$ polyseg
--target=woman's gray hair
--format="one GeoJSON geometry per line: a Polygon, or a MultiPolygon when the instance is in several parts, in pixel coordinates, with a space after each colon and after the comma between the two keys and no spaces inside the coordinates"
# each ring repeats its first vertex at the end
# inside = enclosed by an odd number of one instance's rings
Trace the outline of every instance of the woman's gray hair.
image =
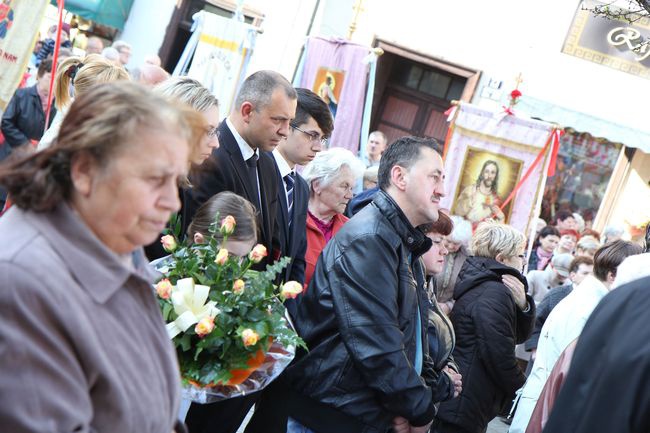
{"type": "Polygon", "coordinates": [[[575,212],[572,214],[576,222],[577,227],[576,229],[580,234],[585,228],[585,220],[579,213],[575,212]]]}
{"type": "Polygon", "coordinates": [[[107,47],[102,50],[102,51],[101,55],[108,60],[112,61],[116,61],[120,59],[119,58],[120,53],[115,48],[111,47],[107,47]]]}
{"type": "Polygon", "coordinates": [[[364,164],[348,150],[343,148],[332,148],[318,153],[314,159],[305,168],[302,173],[303,178],[305,179],[312,190],[312,184],[315,180],[319,180],[321,184],[325,186],[331,183],[337,176],[340,172],[341,168],[345,166],[349,167],[353,174],[355,181],[362,177],[365,170],[364,164]]]}
{"type": "Polygon", "coordinates": [[[513,257],[519,254],[525,243],[525,236],[519,231],[508,225],[494,222],[484,222],[479,225],[472,239],[471,248],[472,255],[495,259],[500,253],[504,258],[513,257]]]}
{"type": "Polygon", "coordinates": [[[157,93],[170,98],[178,100],[190,106],[199,112],[203,112],[213,107],[219,107],[218,99],[206,88],[197,80],[187,77],[172,77],[157,85],[154,89],[157,93]]]}
{"type": "Polygon", "coordinates": [[[470,243],[472,239],[472,228],[471,223],[462,217],[455,215],[453,215],[450,217],[453,223],[453,229],[448,238],[451,241],[462,245],[466,248],[469,248],[470,243]]]}
{"type": "Polygon", "coordinates": [[[626,232],[625,227],[618,225],[607,225],[601,235],[601,243],[604,244],[609,243],[612,236],[617,237],[623,237],[626,232]]]}

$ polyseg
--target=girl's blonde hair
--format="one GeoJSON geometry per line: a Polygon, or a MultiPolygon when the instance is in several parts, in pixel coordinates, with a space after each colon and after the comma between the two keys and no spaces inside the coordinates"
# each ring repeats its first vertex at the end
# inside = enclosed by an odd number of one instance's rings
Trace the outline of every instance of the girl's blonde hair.
{"type": "Polygon", "coordinates": [[[79,57],[70,57],[66,59],[59,65],[55,83],[55,88],[56,106],[58,110],[68,106],[71,101],[70,88],[74,86],[75,97],[82,95],[95,85],[122,80],[131,80],[125,69],[110,62],[101,56],[96,54],[91,54],[83,58],[79,57]]]}
{"type": "Polygon", "coordinates": [[[157,85],[154,89],[158,93],[170,98],[176,99],[190,106],[196,110],[202,112],[219,105],[218,100],[214,95],[197,80],[187,77],[172,77],[157,85]]]}

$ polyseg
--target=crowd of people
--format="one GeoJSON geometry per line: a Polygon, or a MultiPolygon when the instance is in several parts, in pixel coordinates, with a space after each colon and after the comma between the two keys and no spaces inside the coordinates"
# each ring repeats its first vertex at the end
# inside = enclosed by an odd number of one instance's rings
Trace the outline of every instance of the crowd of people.
{"type": "Polygon", "coordinates": [[[620,231],[608,227],[602,235],[580,225],[580,215],[559,211],[554,221],[540,222],[535,240],[504,223],[503,215],[493,211],[478,225],[439,207],[446,193],[444,164],[439,144],[433,139],[406,136],[389,143],[381,131],[371,133],[365,155],[358,156],[329,142],[334,126],[331,108],[316,92],[292,86],[279,72],[257,71],[243,81],[229,113],[220,113],[218,100],[195,79],[165,76],[151,88],[139,83],[148,73],[127,71],[129,44],[115,42],[112,54],[91,38],[84,57],[71,56],[61,62],[55,79],[56,111],[45,134],[45,83],[50,80],[52,37],[39,47],[37,84],[17,92],[1,122],[6,143],[13,148],[32,146],[34,150],[16,153],[0,166],[0,181],[13,205],[0,219],[0,279],[0,390],[6,397],[0,407],[0,425],[10,432],[81,431],[236,433],[254,406],[245,432],[480,433],[515,400],[511,432],[607,431],[648,432],[647,376],[650,347],[644,337],[650,255],[640,245],[621,239],[620,231]],[[242,257],[258,242],[270,253],[254,267],[259,270],[285,256],[291,258],[280,280],[303,283],[303,294],[286,305],[294,327],[306,344],[279,378],[262,391],[209,404],[192,403],[184,419],[179,419],[180,381],[177,362],[151,287],[156,275],[149,263],[160,264],[167,254],[158,240],[173,214],[190,242],[199,244],[218,234],[209,229],[217,215],[235,215],[238,228],[228,241],[230,253],[242,257]],[[639,330],[633,349],[622,342],[631,328],[639,330]],[[605,402],[614,388],[621,404],[605,402]],[[616,372],[631,374],[631,385],[616,372]]]}
{"type": "MultiPolygon", "coordinates": [[[[104,41],[98,37],[92,36],[86,39],[84,50],[72,46],[70,39],[71,28],[69,24],[63,23],[61,30],[60,45],[57,58],[56,76],[52,77],[53,59],[57,29],[56,25],[50,27],[45,38],[37,41],[21,84],[3,112],[0,127],[0,161],[5,160],[14,149],[25,150],[20,146],[28,142],[38,145],[39,150],[48,146],[56,136],[62,120],[73,98],[79,96],[96,84],[127,79],[149,86],[154,86],[166,80],[170,75],[160,67],[160,59],[156,56],[148,56],[142,65],[127,68],[131,58],[131,46],[125,41],[117,40],[110,46],[104,48],[104,41]],[[50,96],[50,82],[53,81],[53,92],[50,96]]],[[[0,190],[0,208],[4,205],[6,194],[0,190]]]]}

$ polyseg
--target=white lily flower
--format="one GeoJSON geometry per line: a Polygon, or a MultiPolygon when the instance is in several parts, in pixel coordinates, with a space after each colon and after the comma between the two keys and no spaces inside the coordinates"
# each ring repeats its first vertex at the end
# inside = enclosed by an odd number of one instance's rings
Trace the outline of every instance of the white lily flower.
{"type": "Polygon", "coordinates": [[[166,327],[170,339],[194,325],[202,319],[206,317],[214,318],[219,312],[214,301],[207,302],[210,287],[203,285],[195,285],[193,278],[186,278],[177,281],[177,285],[172,289],[171,300],[175,311],[178,316],[174,321],[167,324],[166,327]]]}

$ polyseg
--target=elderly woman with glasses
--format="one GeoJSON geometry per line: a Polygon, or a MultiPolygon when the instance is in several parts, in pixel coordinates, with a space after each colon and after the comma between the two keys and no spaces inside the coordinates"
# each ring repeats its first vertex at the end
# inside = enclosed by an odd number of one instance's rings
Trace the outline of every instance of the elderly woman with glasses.
{"type": "Polygon", "coordinates": [[[307,287],[312,276],[319,256],[327,243],[340,229],[348,219],[342,214],[353,195],[353,189],[357,181],[363,174],[365,167],[350,151],[340,148],[333,148],[317,154],[313,161],[306,166],[302,174],[310,189],[307,220],[307,248],[305,256],[306,265],[305,274],[305,288],[307,287]]]}
{"type": "Polygon", "coordinates": [[[442,310],[445,314],[449,315],[454,305],[453,294],[455,285],[462,266],[469,255],[468,249],[472,236],[472,226],[470,222],[459,216],[453,215],[450,217],[453,224],[453,229],[444,239],[445,247],[448,252],[444,259],[444,265],[442,271],[436,274],[436,296],[442,310]]]}
{"type": "Polygon", "coordinates": [[[134,83],[105,83],[76,98],[63,121],[55,145],[0,167],[0,183],[7,188],[15,204],[0,220],[0,276],[0,372],[0,395],[6,396],[0,406],[0,424],[5,432],[95,432],[171,433],[176,423],[180,397],[180,381],[177,359],[151,286],[154,276],[143,257],[142,245],[152,242],[180,205],[176,181],[186,174],[190,150],[204,128],[196,112],[176,105],[134,83]]]}
{"type": "Polygon", "coordinates": [[[455,304],[450,316],[456,335],[456,344],[453,355],[462,376],[463,388],[458,398],[441,403],[432,432],[485,432],[489,421],[493,419],[514,396],[516,390],[524,384],[526,377],[518,364],[515,354],[515,345],[524,342],[532,332],[535,316],[535,306],[532,298],[525,294],[526,280],[521,273],[524,263],[525,238],[522,233],[505,224],[489,222],[478,226],[471,243],[471,255],[464,263],[454,290],[455,304]]]}

